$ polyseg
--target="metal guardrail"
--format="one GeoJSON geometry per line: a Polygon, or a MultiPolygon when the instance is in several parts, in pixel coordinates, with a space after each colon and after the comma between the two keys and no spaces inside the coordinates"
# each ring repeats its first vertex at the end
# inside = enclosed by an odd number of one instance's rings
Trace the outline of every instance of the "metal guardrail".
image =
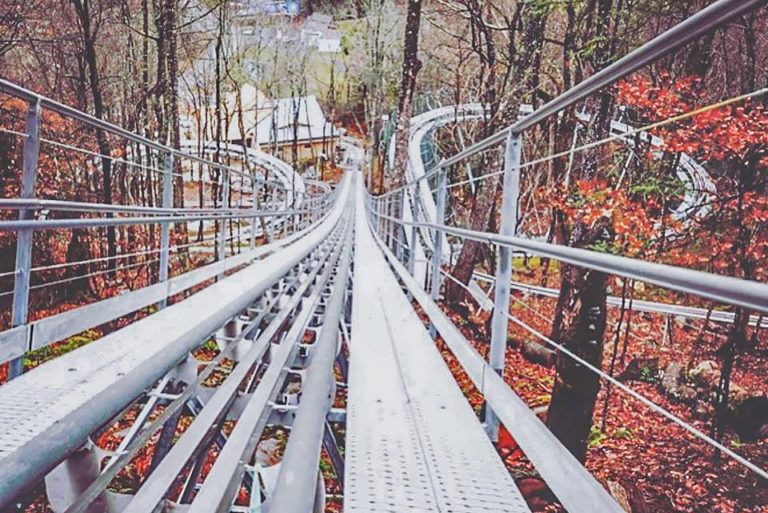
{"type": "Polygon", "coordinates": [[[427,228],[466,239],[490,243],[504,248],[526,250],[536,255],[548,257],[574,265],[657,285],[666,288],[697,295],[728,304],[740,306],[760,312],[768,313],[768,284],[651,262],[578,248],[531,240],[515,236],[509,236],[451,227],[441,224],[403,221],[392,216],[377,215],[372,208],[373,215],[404,226],[414,226],[427,228]]]}
{"type": "Polygon", "coordinates": [[[434,299],[423,290],[405,267],[377,235],[376,240],[391,266],[409,293],[420,306],[430,321],[457,359],[479,392],[483,394],[488,406],[493,410],[523,450],[530,461],[567,510],[577,512],[595,511],[621,513],[622,509],[596,479],[574,458],[514,391],[471,345],[437,304],[434,299]]]}
{"type": "MultiPolygon", "coordinates": [[[[16,421],[6,425],[0,445],[0,509],[8,504],[20,493],[43,477],[60,462],[79,447],[93,431],[107,422],[172,369],[202,343],[295,269],[299,269],[308,280],[296,274],[295,289],[290,290],[295,308],[287,308],[284,301],[273,300],[272,307],[284,310],[269,318],[273,326],[258,333],[263,339],[255,345],[254,362],[259,359],[260,348],[266,349],[273,338],[283,332],[292,313],[300,306],[304,320],[294,323],[301,329],[315,309],[304,308],[311,303],[303,292],[308,291],[317,299],[323,290],[324,279],[313,283],[311,266],[335,251],[334,244],[343,211],[336,205],[320,223],[273,244],[286,244],[285,248],[266,257],[255,266],[248,267],[181,302],[108,335],[101,340],[48,363],[47,370],[55,381],[53,385],[41,377],[46,370],[37,368],[0,388],[0,404],[6,405],[28,394],[44,399],[7,412],[16,421]],[[49,411],[41,411],[35,406],[52,403],[58,405],[49,411]],[[37,390],[46,390],[42,396],[37,390]]],[[[259,401],[266,399],[262,389],[271,389],[268,398],[273,398],[271,387],[284,379],[284,366],[276,363],[274,353],[269,376],[276,378],[257,389],[259,401]]],[[[297,351],[302,335],[292,327],[283,346],[293,352],[297,351]]],[[[99,494],[100,490],[90,489],[75,507],[82,511],[99,494]]],[[[240,383],[236,378],[248,371],[244,364],[232,380],[226,392],[236,392],[240,383]]],[[[150,435],[142,431],[136,439],[145,444],[150,435]]],[[[346,183],[339,188],[339,194],[347,194],[350,187],[346,183]]],[[[94,319],[91,312],[79,312],[80,316],[94,319]]],[[[322,271],[324,278],[331,274],[331,266],[322,271]]],[[[108,484],[110,479],[99,479],[99,486],[108,484]]],[[[260,329],[261,320],[250,329],[260,329]]],[[[264,255],[265,247],[254,248],[264,255]]]]}
{"type": "MultiPolygon", "coordinates": [[[[763,312],[768,312],[768,285],[761,283],[613,255],[531,240],[516,236],[518,212],[522,146],[522,135],[525,130],[663,56],[667,55],[703,34],[719,27],[745,13],[767,4],[767,0],[719,0],[670,29],[506,128],[444,160],[434,169],[396,189],[369,199],[368,209],[385,235],[385,243],[402,244],[405,226],[411,228],[411,242],[415,243],[415,227],[428,228],[433,234],[431,262],[432,270],[432,297],[437,298],[440,282],[442,240],[447,235],[488,243],[497,246],[499,264],[495,278],[496,293],[494,299],[489,364],[499,374],[503,373],[506,339],[508,334],[512,250],[524,250],[571,264],[625,277],[763,312]],[[502,224],[498,234],[445,226],[445,203],[447,192],[445,176],[449,167],[483,151],[505,140],[502,202],[499,214],[502,224]],[[397,206],[390,196],[418,186],[437,176],[436,223],[402,220],[404,200],[399,203],[400,214],[391,215],[397,206]]],[[[491,407],[486,409],[486,421],[490,427],[490,435],[494,437],[495,415],[491,407]]],[[[409,268],[413,269],[413,251],[409,251],[409,268]]]]}
{"type": "Polygon", "coordinates": [[[38,111],[45,109],[55,112],[61,115],[81,122],[119,137],[163,152],[169,155],[195,161],[199,163],[236,174],[248,177],[250,175],[230,166],[205,159],[196,155],[186,153],[127,130],[109,122],[91,115],[3,79],[0,79],[0,92],[27,101],[33,106],[37,106],[38,111]]]}
{"type": "Polygon", "coordinates": [[[748,12],[768,3],[764,0],[718,0],[610,65],[591,76],[515,123],[443,161],[442,166],[453,165],[494,145],[505,140],[510,134],[518,134],[596,92],[604,87],[612,84],[633,72],[673,52],[702,35],[723,25],[748,12]]]}
{"type": "MultiPolygon", "coordinates": [[[[289,229],[297,230],[327,213],[332,203],[332,194],[311,195],[306,192],[302,181],[293,168],[270,155],[234,147],[226,143],[216,147],[208,143],[201,146],[204,153],[221,156],[238,155],[274,177],[263,176],[178,150],[129,131],[0,78],[0,93],[28,102],[25,131],[5,130],[23,138],[23,155],[19,198],[0,198],[0,210],[18,211],[18,220],[0,220],[0,230],[17,232],[16,259],[13,273],[14,281],[11,328],[0,333],[0,362],[11,360],[9,375],[11,379],[22,373],[22,353],[58,340],[50,337],[64,333],[71,335],[115,318],[153,304],[147,300],[156,300],[161,309],[172,294],[214,277],[219,277],[236,262],[240,265],[252,259],[242,254],[227,259],[227,224],[231,231],[242,222],[250,222],[250,254],[254,255],[257,234],[271,237],[289,229]],[[47,230],[97,228],[138,225],[160,226],[158,248],[144,253],[158,253],[158,258],[132,265],[158,265],[157,283],[88,306],[95,323],[87,324],[88,317],[69,312],[28,324],[30,290],[46,284],[31,286],[31,274],[42,269],[32,268],[32,238],[35,231],[47,230]],[[94,165],[97,159],[109,159],[116,165],[137,166],[148,173],[155,172],[161,175],[157,180],[161,193],[161,206],[148,206],[36,198],[41,143],[63,150],[85,154],[84,165],[94,165]],[[193,271],[169,280],[171,249],[181,249],[170,244],[172,224],[198,222],[215,222],[214,240],[219,262],[208,266],[201,272],[193,271]],[[40,136],[44,110],[53,112],[91,128],[118,137],[124,143],[135,143],[138,147],[130,146],[128,160],[45,139],[40,136]],[[180,178],[185,187],[188,182],[199,184],[201,203],[199,208],[173,208],[175,178],[180,178]],[[216,207],[203,204],[202,196],[213,194],[218,188],[218,197],[210,200],[216,207]],[[145,159],[149,162],[162,162],[158,167],[146,166],[129,159],[145,159]],[[185,160],[198,167],[198,178],[193,177],[194,167],[183,169],[185,160]],[[263,196],[269,200],[261,207],[259,200],[263,196]],[[208,173],[209,180],[203,179],[203,169],[208,173]],[[251,201],[242,207],[244,197],[251,201]],[[220,271],[212,276],[211,270],[220,271]],[[33,323],[37,330],[33,336],[33,323]]],[[[117,260],[143,256],[118,254],[79,263],[85,265],[111,261],[109,269],[118,269],[117,260]]],[[[89,273],[71,279],[89,279],[89,273]]]]}

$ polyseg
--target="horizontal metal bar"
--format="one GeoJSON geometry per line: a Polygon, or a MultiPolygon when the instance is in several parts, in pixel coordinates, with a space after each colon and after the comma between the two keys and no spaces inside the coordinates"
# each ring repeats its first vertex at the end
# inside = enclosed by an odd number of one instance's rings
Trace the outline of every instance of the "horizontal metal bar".
{"type": "Polygon", "coordinates": [[[517,122],[456,154],[444,160],[443,165],[448,166],[455,164],[492,146],[505,140],[508,134],[512,132],[520,133],[552,115],[574,104],[606,86],[680,48],[696,38],[748,12],[768,3],[766,0],[719,0],[636,49],[617,61],[586,79],[517,122]]]}
{"type": "Polygon", "coordinates": [[[279,217],[315,212],[310,209],[305,209],[274,211],[255,211],[248,209],[241,209],[238,214],[233,211],[222,211],[222,215],[190,215],[147,217],[97,218],[22,220],[0,221],[0,230],[15,231],[26,229],[42,230],[126,225],[153,224],[168,222],[175,223],[208,220],[219,220],[279,217]]]}
{"type": "Polygon", "coordinates": [[[339,322],[341,318],[346,294],[349,269],[352,257],[351,230],[345,236],[343,253],[339,266],[339,271],[334,280],[332,294],[326,304],[325,317],[322,328],[314,345],[309,369],[302,385],[302,395],[281,465],[274,493],[269,504],[269,511],[283,513],[306,513],[311,510],[314,503],[318,469],[326,417],[333,400],[332,395],[334,377],[333,370],[339,336],[339,322]]]}
{"type": "MultiPolygon", "coordinates": [[[[709,311],[707,308],[636,299],[628,297],[623,302],[621,297],[615,296],[608,296],[607,303],[609,307],[618,308],[624,303],[626,307],[635,311],[679,316],[684,318],[704,320],[709,316],[711,322],[734,323],[734,312],[714,310],[709,311]]],[[[510,287],[523,292],[553,298],[558,298],[560,289],[538,286],[516,281],[510,281],[510,287]]],[[[495,283],[494,277],[477,271],[473,275],[477,280],[491,284],[495,283]]],[[[748,325],[755,326],[760,316],[751,314],[748,325]]],[[[768,319],[763,319],[760,327],[768,327],[768,319]]]]}
{"type": "Polygon", "coordinates": [[[119,136],[135,142],[140,143],[161,151],[173,151],[172,148],[156,142],[112,124],[108,122],[85,113],[74,108],[58,102],[52,99],[12,83],[6,80],[0,79],[0,92],[31,102],[40,101],[41,107],[58,113],[119,136]]]}
{"type": "Polygon", "coordinates": [[[0,363],[5,362],[23,356],[28,349],[28,341],[30,329],[30,325],[22,325],[0,332],[0,363]]]}
{"type": "Polygon", "coordinates": [[[551,257],[563,262],[641,281],[683,292],[691,293],[725,303],[744,307],[757,311],[768,312],[768,284],[657,263],[650,262],[614,255],[511,236],[503,236],[492,233],[475,231],[430,223],[402,221],[391,216],[381,216],[399,224],[433,229],[465,239],[496,244],[529,251],[537,255],[551,257]]]}
{"type": "MultiPolygon", "coordinates": [[[[221,213],[242,212],[247,208],[249,212],[253,212],[250,205],[239,209],[214,207],[187,208],[170,208],[98,203],[39,199],[0,199],[0,210],[12,210],[25,209],[63,211],[127,213],[136,212],[150,214],[172,214],[221,213]]],[[[266,210],[259,210],[255,212],[266,212],[266,210]]]]}
{"type": "Polygon", "coordinates": [[[123,128],[56,101],[6,80],[0,79],[0,92],[31,102],[39,101],[42,108],[47,109],[67,117],[77,120],[95,128],[103,130],[112,134],[166,153],[171,153],[177,157],[196,161],[203,164],[230,172],[238,175],[249,176],[248,174],[240,170],[193,155],[188,154],[134,133],[123,128]]]}

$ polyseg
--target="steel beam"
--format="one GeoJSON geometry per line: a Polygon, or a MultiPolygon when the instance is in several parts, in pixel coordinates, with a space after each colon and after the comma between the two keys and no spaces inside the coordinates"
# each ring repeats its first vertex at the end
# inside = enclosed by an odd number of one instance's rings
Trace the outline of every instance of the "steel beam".
{"type": "MultiPolygon", "coordinates": [[[[501,244],[498,248],[498,257],[495,287],[494,307],[492,318],[491,338],[489,356],[489,362],[492,369],[503,378],[508,332],[508,319],[511,272],[512,247],[501,244]]],[[[502,204],[500,214],[500,234],[507,236],[515,235],[518,219],[518,208],[520,192],[520,170],[522,146],[522,136],[518,133],[513,133],[508,136],[505,155],[502,204]]],[[[486,402],[485,418],[487,432],[493,441],[498,441],[498,420],[492,409],[486,402]]]]}
{"type": "MultiPolygon", "coordinates": [[[[17,237],[14,286],[11,327],[25,325],[28,319],[29,297],[32,254],[33,244],[33,228],[27,228],[18,232],[17,237]]],[[[39,99],[31,101],[26,114],[26,137],[23,144],[23,166],[20,191],[20,199],[34,198],[40,147],[40,137],[41,107],[39,99]]],[[[19,357],[10,361],[8,373],[8,379],[12,379],[22,374],[23,370],[23,358],[19,357]]],[[[19,211],[19,220],[24,221],[31,220],[34,214],[33,210],[23,209],[19,211]]]]}
{"type": "MultiPolygon", "coordinates": [[[[431,275],[431,296],[433,300],[438,300],[440,293],[441,274],[442,260],[443,232],[435,228],[434,235],[431,275]]],[[[445,221],[445,217],[447,193],[447,187],[446,183],[447,179],[446,167],[441,164],[437,176],[438,185],[437,190],[436,213],[436,220],[442,225],[445,221]]],[[[435,334],[434,326],[430,325],[430,333],[434,338],[435,334]]]]}
{"type": "MultiPolygon", "coordinates": [[[[167,282],[169,272],[170,232],[171,226],[170,222],[166,221],[161,224],[160,251],[159,274],[159,282],[167,282]]],[[[174,160],[173,153],[168,153],[165,159],[162,187],[162,207],[168,209],[173,206],[173,178],[174,160]]],[[[164,309],[168,301],[164,297],[158,304],[159,309],[164,309]]]]}
{"type": "Polygon", "coordinates": [[[284,455],[274,493],[269,503],[269,511],[284,513],[306,513],[312,510],[317,479],[317,472],[326,423],[325,419],[333,401],[334,379],[333,369],[339,337],[339,324],[342,319],[343,310],[352,255],[351,232],[349,229],[344,244],[344,250],[334,282],[332,294],[327,302],[325,310],[325,321],[314,345],[310,366],[303,384],[301,399],[284,455]]]}

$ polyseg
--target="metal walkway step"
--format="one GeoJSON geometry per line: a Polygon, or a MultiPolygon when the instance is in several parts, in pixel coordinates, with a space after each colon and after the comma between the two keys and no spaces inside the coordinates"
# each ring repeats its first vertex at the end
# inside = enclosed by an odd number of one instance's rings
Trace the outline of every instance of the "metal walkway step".
{"type": "Polygon", "coordinates": [[[348,513],[405,512],[525,512],[529,509],[474,413],[458,387],[424,326],[396,280],[374,240],[366,220],[362,188],[358,187],[353,295],[352,329],[348,404],[344,511],[348,513]]]}

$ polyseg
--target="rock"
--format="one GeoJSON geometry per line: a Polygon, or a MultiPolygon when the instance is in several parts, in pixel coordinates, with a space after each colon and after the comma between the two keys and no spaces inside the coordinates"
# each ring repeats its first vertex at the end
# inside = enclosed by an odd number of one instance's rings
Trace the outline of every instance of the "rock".
{"type": "Polygon", "coordinates": [[[273,437],[259,442],[256,452],[255,459],[257,463],[263,466],[270,466],[274,465],[280,461],[278,453],[279,451],[279,441],[273,437]]]}
{"type": "Polygon", "coordinates": [[[607,480],[606,484],[608,490],[611,495],[622,508],[628,513],[632,513],[632,509],[630,505],[629,499],[629,495],[624,487],[618,482],[610,480],[607,480]]]}
{"type": "Polygon", "coordinates": [[[701,419],[705,419],[710,420],[714,412],[712,404],[704,400],[698,400],[695,406],[694,412],[697,417],[701,419]]]}
{"type": "Polygon", "coordinates": [[[522,342],[520,349],[522,355],[530,362],[548,367],[552,367],[555,365],[556,357],[556,352],[535,341],[529,341],[527,340],[522,342]]]}
{"type": "Polygon", "coordinates": [[[638,358],[636,359],[632,359],[618,377],[619,381],[628,381],[632,380],[647,381],[653,381],[657,378],[659,358],[638,358]]]}
{"type": "Polygon", "coordinates": [[[688,402],[695,400],[698,395],[697,390],[684,382],[683,375],[683,371],[684,367],[681,363],[672,361],[667,365],[663,373],[660,385],[667,396],[681,401],[688,402]]]}
{"type": "Polygon", "coordinates": [[[689,377],[695,382],[700,385],[712,388],[717,386],[720,376],[720,369],[718,363],[713,360],[705,360],[700,362],[688,372],[689,377]]]}
{"type": "Polygon", "coordinates": [[[768,397],[760,396],[745,399],[733,408],[729,414],[728,423],[736,432],[739,436],[740,441],[744,442],[753,441],[757,439],[768,437],[768,397]]]}

